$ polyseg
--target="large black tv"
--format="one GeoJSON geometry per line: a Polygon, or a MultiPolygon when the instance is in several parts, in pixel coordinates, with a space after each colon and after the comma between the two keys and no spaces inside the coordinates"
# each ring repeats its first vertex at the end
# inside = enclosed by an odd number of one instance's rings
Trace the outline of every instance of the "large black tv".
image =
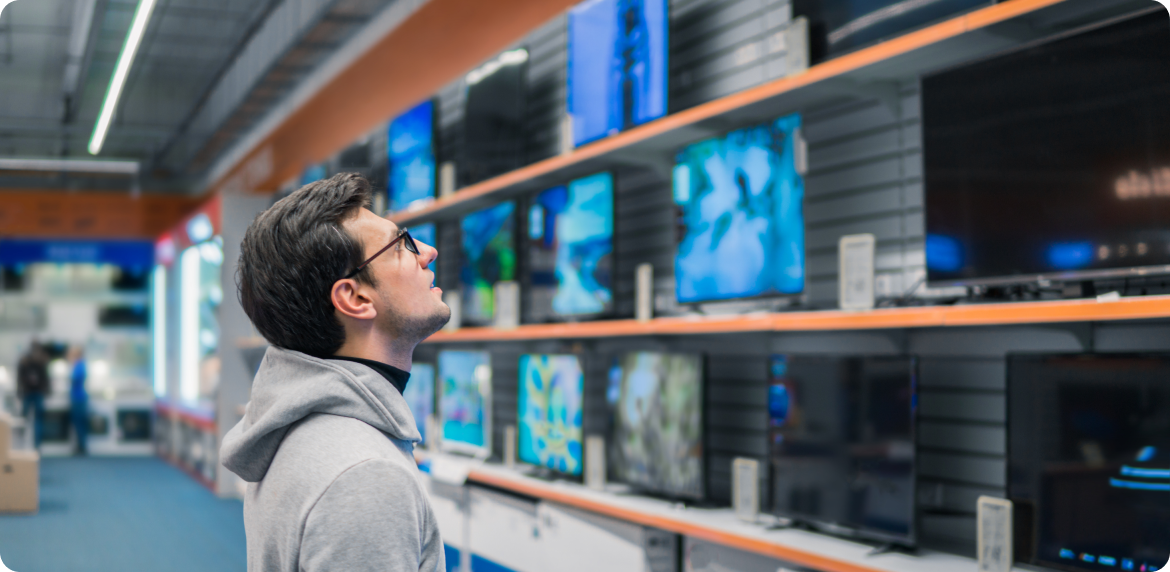
{"type": "Polygon", "coordinates": [[[916,358],[908,356],[872,357],[850,356],[793,356],[777,355],[772,357],[768,405],[773,512],[778,516],[829,532],[912,547],[916,540],[914,512],[915,492],[916,358]]]}
{"type": "Polygon", "coordinates": [[[992,0],[793,0],[793,14],[807,18],[809,23],[810,58],[813,64],[929,24],[970,9],[992,4],[992,0]]]}
{"type": "Polygon", "coordinates": [[[1108,276],[1170,273],[1170,108],[1170,27],[1161,6],[1149,12],[1041,42],[998,57],[923,77],[921,88],[926,218],[926,266],[931,285],[987,285],[1043,281],[1081,281],[1108,276]]]}
{"type": "Polygon", "coordinates": [[[1170,548],[1170,430],[1170,353],[1140,354],[1012,354],[1008,356],[1008,494],[1014,505],[1017,561],[1062,570],[1157,570],[1165,564],[1170,548]]]}
{"type": "Polygon", "coordinates": [[[466,179],[464,184],[472,184],[521,167],[525,162],[526,81],[528,53],[524,48],[506,51],[466,75],[467,86],[464,122],[464,147],[462,171],[466,179]]]}

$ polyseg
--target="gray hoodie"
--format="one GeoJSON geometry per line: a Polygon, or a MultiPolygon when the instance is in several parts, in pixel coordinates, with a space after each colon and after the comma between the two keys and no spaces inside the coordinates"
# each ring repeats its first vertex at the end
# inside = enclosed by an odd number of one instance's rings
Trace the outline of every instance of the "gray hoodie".
{"type": "Polygon", "coordinates": [[[220,457],[225,467],[248,482],[244,510],[249,572],[342,570],[349,571],[435,572],[445,570],[444,551],[439,531],[413,456],[413,445],[421,439],[410,410],[400,393],[382,375],[359,363],[314,358],[299,352],[269,347],[256,376],[244,418],[224,436],[220,457]]]}

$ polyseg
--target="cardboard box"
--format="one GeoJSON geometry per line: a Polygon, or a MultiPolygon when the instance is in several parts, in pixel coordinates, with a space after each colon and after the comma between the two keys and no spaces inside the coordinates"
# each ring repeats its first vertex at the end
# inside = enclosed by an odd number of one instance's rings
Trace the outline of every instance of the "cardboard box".
{"type": "Polygon", "coordinates": [[[9,451],[7,459],[0,459],[0,512],[37,512],[39,505],[39,455],[33,451],[17,451],[9,451]]]}
{"type": "Polygon", "coordinates": [[[0,412],[0,461],[5,460],[12,445],[12,425],[10,417],[7,414],[0,412]]]}

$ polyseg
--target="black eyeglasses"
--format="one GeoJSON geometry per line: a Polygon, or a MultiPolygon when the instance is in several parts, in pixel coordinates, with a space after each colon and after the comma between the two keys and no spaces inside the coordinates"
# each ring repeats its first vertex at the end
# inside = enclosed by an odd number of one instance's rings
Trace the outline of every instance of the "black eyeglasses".
{"type": "Polygon", "coordinates": [[[347,279],[351,278],[363,269],[381,254],[392,247],[400,241],[404,242],[406,250],[416,255],[420,255],[419,248],[407,230],[403,229],[400,233],[383,248],[367,259],[353,270],[342,278],[347,279]]]}

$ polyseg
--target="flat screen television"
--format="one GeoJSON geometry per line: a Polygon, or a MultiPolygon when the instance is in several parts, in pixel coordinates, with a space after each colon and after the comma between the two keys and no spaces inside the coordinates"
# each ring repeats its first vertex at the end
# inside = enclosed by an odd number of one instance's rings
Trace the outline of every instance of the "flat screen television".
{"type": "Polygon", "coordinates": [[[567,106],[572,119],[574,145],[580,145],[662,117],[667,110],[668,0],[586,0],[569,11],[567,106]]]}
{"type": "Polygon", "coordinates": [[[607,448],[609,478],[655,494],[673,498],[703,500],[705,493],[703,360],[699,355],[634,352],[617,357],[611,369],[607,395],[611,416],[611,432],[607,448]]]}
{"type": "Polygon", "coordinates": [[[584,377],[578,356],[566,354],[525,354],[520,357],[519,369],[518,422],[518,458],[522,462],[547,468],[564,475],[577,476],[582,475],[583,455],[583,405],[584,377]]]}
{"type": "Polygon", "coordinates": [[[796,170],[795,149],[801,118],[798,113],[769,123],[733,131],[722,137],[705,140],[683,148],[677,155],[673,172],[673,194],[678,212],[678,241],[675,263],[676,295],[679,303],[688,303],[768,296],[799,294],[804,288],[805,269],[803,204],[804,182],[796,170]]]}
{"type": "Polygon", "coordinates": [[[459,452],[485,457],[491,454],[491,357],[488,351],[441,351],[438,355],[439,399],[439,418],[442,429],[441,449],[459,452]]]}
{"type": "MultiPolygon", "coordinates": [[[[417,241],[425,243],[427,245],[438,248],[437,239],[436,223],[425,223],[419,225],[413,226],[408,229],[413,238],[417,241]]],[[[428,267],[432,272],[436,271],[434,260],[428,267]]]]}
{"type": "Polygon", "coordinates": [[[424,205],[435,197],[434,106],[432,101],[425,101],[392,120],[389,126],[388,139],[388,164],[389,171],[388,184],[389,206],[391,211],[398,211],[424,205]]]}
{"type": "Polygon", "coordinates": [[[809,23],[810,59],[813,64],[932,23],[971,9],[992,4],[990,0],[793,0],[793,15],[806,17],[809,23]]]}
{"type": "Polygon", "coordinates": [[[768,406],[772,497],[774,514],[836,533],[911,546],[915,543],[914,512],[915,494],[916,359],[912,357],[879,357],[787,356],[772,356],[768,406]]]}
{"type": "Polygon", "coordinates": [[[983,61],[922,78],[922,98],[926,225],[926,261],[929,283],[940,285],[970,285],[1082,280],[1108,276],[1170,273],[1170,136],[1170,66],[1170,31],[1164,10],[1159,7],[1144,15],[1060,37],[983,61]]]}
{"type": "Polygon", "coordinates": [[[466,180],[463,184],[472,184],[518,168],[526,163],[526,82],[528,53],[524,48],[504,52],[466,75],[467,87],[464,120],[464,143],[462,171],[466,180]]]}
{"type": "Polygon", "coordinates": [[[526,296],[529,322],[543,322],[601,315],[611,311],[613,304],[613,239],[614,219],[613,178],[610,173],[600,173],[540,192],[530,203],[527,220],[528,276],[526,296]]]}
{"type": "Polygon", "coordinates": [[[1170,460],[1170,353],[1126,354],[1009,354],[1007,362],[1008,390],[1008,495],[1014,506],[1017,561],[1060,570],[1157,570],[1166,563],[1170,544],[1170,460]]]}
{"type": "Polygon", "coordinates": [[[422,440],[422,444],[427,444],[427,418],[435,414],[435,368],[433,364],[415,362],[412,366],[409,380],[402,395],[410,408],[422,440]]]}
{"type": "Polygon", "coordinates": [[[494,315],[494,287],[497,282],[515,280],[517,263],[514,239],[514,202],[508,202],[464,216],[461,222],[461,257],[460,278],[462,305],[462,321],[469,324],[485,324],[491,321],[494,315]]]}
{"type": "Polygon", "coordinates": [[[325,164],[321,162],[321,164],[310,165],[303,170],[299,182],[300,186],[304,186],[323,179],[327,178],[328,174],[325,164]]]}

